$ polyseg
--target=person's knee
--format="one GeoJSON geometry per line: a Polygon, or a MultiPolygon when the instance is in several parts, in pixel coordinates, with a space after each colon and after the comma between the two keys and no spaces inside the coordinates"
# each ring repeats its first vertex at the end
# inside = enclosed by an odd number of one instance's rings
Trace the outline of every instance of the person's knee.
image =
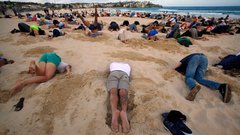
{"type": "Polygon", "coordinates": [[[114,88],[112,88],[109,93],[111,94],[109,95],[118,95],[118,90],[114,88]]]}
{"type": "Polygon", "coordinates": [[[51,76],[44,76],[44,77],[42,82],[46,82],[52,78],[51,76]]]}
{"type": "Polygon", "coordinates": [[[195,80],[199,83],[201,83],[203,80],[204,79],[200,77],[196,77],[195,80]]]}
{"type": "Polygon", "coordinates": [[[128,93],[126,89],[120,89],[119,93],[120,97],[124,97],[128,95],[128,93]]]}

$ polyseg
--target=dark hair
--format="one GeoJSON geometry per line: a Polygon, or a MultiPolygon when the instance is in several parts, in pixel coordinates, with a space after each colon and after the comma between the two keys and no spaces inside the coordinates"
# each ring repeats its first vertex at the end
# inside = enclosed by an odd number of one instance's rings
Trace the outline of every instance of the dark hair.
{"type": "Polygon", "coordinates": [[[61,35],[60,31],[58,29],[54,29],[53,32],[53,37],[57,37],[61,35]]]}
{"type": "Polygon", "coordinates": [[[158,25],[159,24],[158,21],[154,21],[153,23],[154,25],[158,25]]]}
{"type": "Polygon", "coordinates": [[[32,36],[36,36],[35,35],[34,31],[31,30],[29,34],[32,36]]]}
{"type": "Polygon", "coordinates": [[[53,24],[55,25],[60,23],[59,22],[58,20],[53,20],[53,24]]]}
{"type": "Polygon", "coordinates": [[[39,28],[38,32],[40,36],[41,35],[45,35],[45,31],[39,28]]]}
{"type": "Polygon", "coordinates": [[[134,24],[136,25],[140,25],[139,21],[135,21],[134,24]]]}
{"type": "Polygon", "coordinates": [[[128,20],[124,20],[122,25],[120,26],[129,26],[129,21],[128,20]]]}

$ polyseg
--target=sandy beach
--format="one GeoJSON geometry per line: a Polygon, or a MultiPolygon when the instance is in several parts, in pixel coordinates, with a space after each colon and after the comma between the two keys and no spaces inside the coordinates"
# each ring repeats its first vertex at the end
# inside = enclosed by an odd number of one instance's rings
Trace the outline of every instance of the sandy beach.
{"type": "MultiPolygon", "coordinates": [[[[111,21],[116,21],[119,25],[125,20],[129,20],[130,24],[137,20],[142,24],[147,24],[154,21],[155,19],[119,17],[101,17],[98,19],[104,23],[103,35],[95,38],[88,37],[80,31],[73,31],[70,29],[63,29],[67,34],[61,37],[50,39],[45,36],[34,37],[19,33],[11,34],[10,32],[13,28],[17,28],[17,23],[26,21],[15,17],[10,19],[0,18],[0,51],[3,56],[9,59],[13,59],[15,63],[1,67],[0,72],[0,135],[77,135],[110,135],[114,134],[109,127],[111,123],[111,117],[109,105],[108,93],[106,89],[106,82],[109,71],[109,63],[116,61],[123,61],[128,63],[132,68],[130,80],[128,116],[130,120],[131,128],[129,135],[167,135],[171,133],[166,131],[162,122],[162,118],[161,113],[167,112],[171,110],[179,110],[187,116],[187,120],[186,125],[192,129],[194,135],[239,135],[240,131],[240,78],[227,75],[222,70],[212,66],[214,64],[220,61],[219,57],[223,57],[229,54],[234,54],[240,51],[240,34],[230,35],[223,34],[207,36],[207,41],[191,39],[194,44],[189,47],[184,47],[177,43],[175,39],[165,39],[166,34],[159,34],[160,41],[151,41],[141,38],[141,33],[134,33],[127,31],[129,43],[125,44],[118,40],[118,32],[112,32],[108,31],[108,27],[111,21]],[[175,64],[187,55],[196,52],[203,53],[208,57],[209,65],[206,78],[223,83],[227,83],[231,86],[232,92],[232,100],[228,103],[223,103],[221,95],[216,91],[203,86],[196,98],[192,103],[184,98],[190,92],[184,81],[184,76],[173,70],[175,64]],[[53,51],[60,55],[63,61],[72,65],[72,77],[68,78],[61,74],[58,74],[48,82],[26,86],[23,90],[11,98],[9,92],[18,79],[32,77],[27,73],[30,60],[37,60],[42,53],[53,51]],[[13,107],[21,97],[25,97],[24,107],[20,112],[15,112],[13,107]]],[[[89,17],[88,20],[93,22],[93,17],[89,17]]],[[[125,134],[118,131],[117,135],[125,134]]],[[[30,21],[28,24],[35,23],[30,21]]]]}

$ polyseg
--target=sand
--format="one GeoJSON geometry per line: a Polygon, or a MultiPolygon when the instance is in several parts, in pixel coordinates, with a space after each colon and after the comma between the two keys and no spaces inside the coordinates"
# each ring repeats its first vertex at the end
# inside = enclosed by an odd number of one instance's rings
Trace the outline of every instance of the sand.
{"type": "MultiPolygon", "coordinates": [[[[209,36],[209,41],[195,40],[192,39],[194,44],[188,48],[180,45],[173,39],[165,39],[164,34],[159,35],[160,40],[155,42],[142,39],[140,33],[134,33],[128,32],[129,44],[124,44],[117,40],[118,32],[111,32],[107,31],[108,24],[112,21],[120,23],[127,19],[132,23],[137,20],[144,25],[154,20],[139,18],[111,17],[98,18],[105,23],[103,36],[92,38],[87,37],[81,32],[71,32],[69,29],[67,36],[51,39],[41,36],[36,38],[27,36],[23,34],[10,34],[10,30],[17,27],[17,23],[24,21],[16,18],[8,19],[0,19],[0,49],[2,54],[7,58],[15,60],[14,64],[1,67],[0,72],[0,135],[74,135],[78,134],[83,135],[110,135],[114,134],[109,127],[111,118],[108,95],[105,84],[109,73],[109,64],[114,61],[122,61],[127,62],[131,65],[132,69],[130,80],[128,116],[131,123],[131,131],[129,135],[166,135],[171,133],[165,130],[162,122],[161,113],[173,110],[179,110],[187,116],[187,120],[186,124],[190,127],[195,135],[238,135],[240,132],[240,78],[227,75],[221,70],[212,66],[214,64],[219,61],[219,56],[223,57],[228,54],[238,53],[239,49],[240,35],[227,35],[209,36]],[[187,101],[185,98],[189,91],[184,81],[184,77],[172,69],[178,61],[187,55],[196,52],[201,52],[207,55],[209,59],[209,69],[207,73],[206,78],[220,82],[224,82],[229,83],[232,89],[232,100],[228,103],[223,103],[220,94],[216,91],[203,86],[196,98],[193,102],[187,101]],[[63,61],[72,65],[73,76],[67,79],[64,75],[58,74],[48,82],[26,86],[22,91],[13,97],[9,97],[9,91],[18,79],[31,77],[31,75],[27,74],[28,64],[32,59],[37,60],[42,53],[53,51],[61,56],[63,61]],[[15,113],[13,106],[21,97],[25,97],[24,108],[20,111],[15,113]]],[[[119,131],[118,135],[124,134],[119,131]]]]}

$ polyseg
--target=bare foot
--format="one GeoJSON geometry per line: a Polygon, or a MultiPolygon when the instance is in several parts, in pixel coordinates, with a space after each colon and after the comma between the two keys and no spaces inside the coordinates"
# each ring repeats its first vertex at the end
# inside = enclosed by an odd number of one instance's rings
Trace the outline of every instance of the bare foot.
{"type": "Polygon", "coordinates": [[[21,91],[24,86],[23,80],[18,80],[16,84],[12,89],[11,92],[11,96],[13,96],[20,91],[21,91]]]}
{"type": "Polygon", "coordinates": [[[121,111],[117,110],[116,111],[112,113],[112,121],[111,128],[113,132],[118,132],[119,130],[118,120],[119,118],[120,112],[121,111]]]}
{"type": "Polygon", "coordinates": [[[120,115],[122,122],[122,128],[123,128],[122,132],[124,133],[128,133],[130,130],[130,125],[128,120],[127,115],[125,111],[121,111],[120,114],[120,115]]]}

